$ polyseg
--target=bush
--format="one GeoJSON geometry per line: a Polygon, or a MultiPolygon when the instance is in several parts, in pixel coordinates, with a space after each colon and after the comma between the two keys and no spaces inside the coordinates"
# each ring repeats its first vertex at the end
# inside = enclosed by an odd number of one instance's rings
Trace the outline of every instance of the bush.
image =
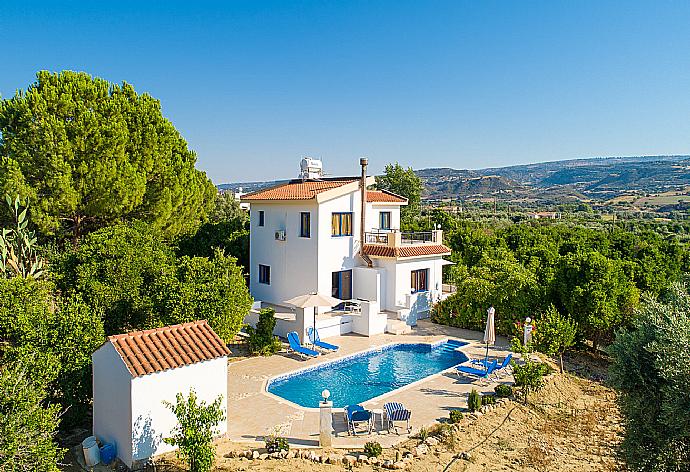
{"type": "Polygon", "coordinates": [[[495,391],[497,397],[502,398],[507,398],[511,397],[513,393],[513,388],[509,385],[504,384],[500,384],[495,387],[494,391],[495,391]]]}
{"type": "Polygon", "coordinates": [[[468,396],[468,407],[469,411],[474,412],[480,409],[482,404],[481,396],[476,389],[472,389],[468,396]]]}
{"type": "Polygon", "coordinates": [[[628,330],[618,332],[614,344],[608,349],[612,359],[608,380],[620,393],[620,406],[625,422],[625,435],[621,448],[631,470],[675,471],[686,470],[690,460],[690,418],[687,413],[690,409],[690,364],[688,360],[688,347],[690,343],[690,297],[685,286],[679,284],[672,287],[666,299],[660,301],[646,295],[633,327],[628,330]]]}
{"type": "Polygon", "coordinates": [[[141,222],[128,225],[119,225],[103,229],[90,234],[83,239],[82,244],[59,259],[58,287],[65,293],[79,294],[90,307],[104,310],[104,328],[107,335],[152,328],[202,319],[206,319],[217,334],[226,342],[230,342],[241,327],[244,317],[251,307],[252,301],[241,270],[234,259],[216,250],[212,258],[177,256],[153,228],[141,222]]]}
{"type": "Polygon", "coordinates": [[[513,376],[515,380],[515,386],[520,387],[524,396],[525,404],[527,401],[529,393],[540,390],[543,386],[543,381],[542,377],[548,372],[548,368],[545,364],[534,362],[526,355],[524,357],[525,363],[521,365],[515,364],[513,370],[513,376]]]}
{"type": "Polygon", "coordinates": [[[451,423],[455,424],[461,421],[463,417],[463,413],[459,410],[451,410],[449,413],[449,418],[451,423]]]}
{"type": "Polygon", "coordinates": [[[278,351],[282,346],[281,342],[273,334],[276,323],[274,308],[265,308],[260,311],[259,315],[259,319],[255,328],[248,326],[245,329],[249,335],[248,342],[248,347],[253,354],[264,355],[271,355],[278,351]]]}
{"type": "Polygon", "coordinates": [[[382,446],[377,441],[371,441],[364,444],[364,452],[367,457],[379,457],[382,453],[382,446]]]}
{"type": "Polygon", "coordinates": [[[176,415],[178,423],[172,432],[173,436],[163,440],[168,444],[179,447],[176,453],[181,460],[189,465],[190,472],[209,472],[213,467],[215,460],[215,448],[212,442],[217,424],[226,418],[221,406],[224,397],[220,396],[209,406],[203,401],[197,402],[196,393],[192,389],[186,399],[181,393],[177,394],[175,404],[167,402],[163,403],[176,415]]]}
{"type": "Polygon", "coordinates": [[[495,404],[495,397],[492,395],[482,395],[481,398],[481,404],[482,406],[486,405],[490,405],[495,404]]]}
{"type": "Polygon", "coordinates": [[[0,367],[0,429],[0,471],[9,471],[59,472],[58,464],[65,453],[53,441],[60,419],[60,408],[56,405],[46,404],[48,386],[31,379],[42,377],[31,372],[31,377],[27,373],[34,368],[20,363],[0,367]]]}
{"type": "Polygon", "coordinates": [[[275,435],[268,435],[265,440],[265,446],[268,453],[271,453],[289,450],[289,444],[286,438],[275,435]]]}
{"type": "Polygon", "coordinates": [[[418,434],[417,433],[417,438],[423,442],[424,441],[428,438],[429,434],[429,432],[427,428],[425,427],[421,427],[418,434]]]}

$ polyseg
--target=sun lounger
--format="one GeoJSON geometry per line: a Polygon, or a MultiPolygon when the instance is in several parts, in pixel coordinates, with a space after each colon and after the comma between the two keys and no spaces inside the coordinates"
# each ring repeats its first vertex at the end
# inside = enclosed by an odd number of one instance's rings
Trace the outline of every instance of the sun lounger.
{"type": "Polygon", "coordinates": [[[480,369],[466,365],[461,365],[456,368],[456,373],[459,375],[468,375],[472,377],[475,377],[481,380],[486,380],[493,372],[497,366],[497,361],[493,360],[486,368],[480,369]]]}
{"type": "Polygon", "coordinates": [[[337,351],[340,347],[320,340],[320,337],[317,329],[310,327],[308,329],[308,336],[311,343],[316,347],[321,348],[326,350],[337,351]]]}
{"type": "Polygon", "coordinates": [[[289,344],[289,349],[303,356],[310,357],[315,357],[319,355],[317,351],[307,348],[303,347],[300,343],[299,338],[296,331],[287,333],[287,337],[289,344]]]}
{"type": "Polygon", "coordinates": [[[370,435],[372,428],[372,413],[360,405],[349,405],[344,408],[348,431],[348,435],[357,435],[357,426],[365,423],[367,427],[366,433],[370,435]]]}
{"type": "MultiPolygon", "coordinates": [[[[512,372],[511,362],[513,354],[509,353],[504,359],[501,364],[497,366],[495,370],[493,371],[493,375],[500,377],[504,375],[512,372]]],[[[482,366],[484,370],[485,368],[491,364],[492,361],[488,361],[487,359],[474,359],[470,362],[475,365],[482,366]]]]}
{"type": "Polygon", "coordinates": [[[388,432],[393,428],[397,434],[397,427],[394,422],[405,421],[408,433],[409,434],[411,430],[410,427],[410,423],[411,411],[405,408],[403,404],[395,402],[391,402],[384,404],[383,409],[385,411],[386,421],[388,432]]]}

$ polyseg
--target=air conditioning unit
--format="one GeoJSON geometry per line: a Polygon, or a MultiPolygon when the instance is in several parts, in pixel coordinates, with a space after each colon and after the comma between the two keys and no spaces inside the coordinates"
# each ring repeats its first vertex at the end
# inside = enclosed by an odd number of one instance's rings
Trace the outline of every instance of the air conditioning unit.
{"type": "Polygon", "coordinates": [[[279,231],[275,231],[275,240],[281,241],[285,241],[286,239],[286,231],[284,230],[277,230],[279,231]]]}

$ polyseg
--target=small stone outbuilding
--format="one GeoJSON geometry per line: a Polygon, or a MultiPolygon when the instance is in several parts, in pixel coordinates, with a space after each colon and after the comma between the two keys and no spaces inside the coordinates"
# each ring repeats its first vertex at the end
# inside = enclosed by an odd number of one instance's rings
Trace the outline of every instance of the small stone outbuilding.
{"type": "MultiPolygon", "coordinates": [[[[188,394],[193,388],[199,399],[210,403],[222,395],[222,409],[227,409],[227,357],[230,352],[226,345],[204,320],[188,323],[112,336],[92,355],[93,367],[93,433],[100,441],[116,445],[118,457],[129,467],[148,458],[175,449],[163,441],[177,424],[177,420],[171,411],[164,405],[164,401],[175,403],[176,393],[188,394]]],[[[221,435],[227,433],[227,419],[218,424],[217,429],[221,435]]]]}

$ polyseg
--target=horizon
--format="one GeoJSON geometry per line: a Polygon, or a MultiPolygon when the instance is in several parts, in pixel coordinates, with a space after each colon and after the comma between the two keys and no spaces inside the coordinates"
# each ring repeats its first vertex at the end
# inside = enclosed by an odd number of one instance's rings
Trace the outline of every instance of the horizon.
{"type": "Polygon", "coordinates": [[[10,98],[33,83],[37,70],[78,70],[117,83],[124,81],[160,100],[164,112],[198,156],[197,164],[216,184],[292,178],[303,155],[319,158],[333,175],[349,175],[358,156],[369,156],[373,175],[391,161],[416,168],[484,169],[604,156],[687,155],[690,132],[690,65],[678,59],[690,54],[690,37],[685,30],[690,18],[690,3],[600,2],[507,4],[492,2],[441,2],[431,5],[403,2],[333,4],[264,2],[138,4],[125,2],[113,5],[79,3],[60,5],[40,1],[29,4],[7,1],[0,16],[0,36],[6,51],[0,82],[0,98],[10,98]]]}

